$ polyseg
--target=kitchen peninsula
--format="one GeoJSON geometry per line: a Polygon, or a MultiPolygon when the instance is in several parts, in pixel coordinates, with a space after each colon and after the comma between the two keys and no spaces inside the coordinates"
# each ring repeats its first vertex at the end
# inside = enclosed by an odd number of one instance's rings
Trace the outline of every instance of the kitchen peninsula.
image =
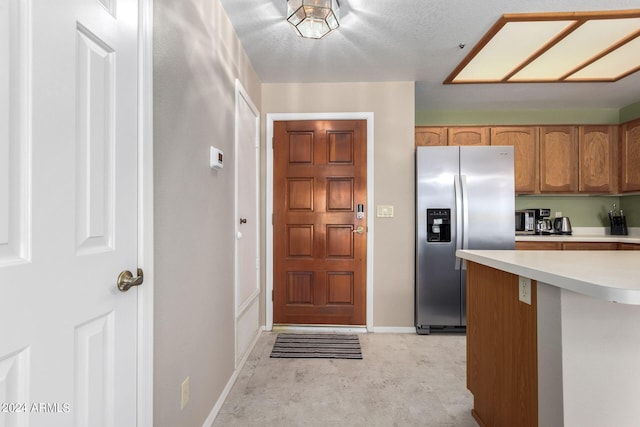
{"type": "Polygon", "coordinates": [[[640,410],[637,404],[640,385],[640,252],[630,251],[497,251],[463,250],[455,253],[467,262],[467,386],[474,396],[473,416],[481,425],[494,427],[507,426],[640,426],[640,410]],[[524,296],[520,291],[519,278],[524,278],[524,296]],[[526,286],[527,279],[531,279],[530,287],[526,286]]]}

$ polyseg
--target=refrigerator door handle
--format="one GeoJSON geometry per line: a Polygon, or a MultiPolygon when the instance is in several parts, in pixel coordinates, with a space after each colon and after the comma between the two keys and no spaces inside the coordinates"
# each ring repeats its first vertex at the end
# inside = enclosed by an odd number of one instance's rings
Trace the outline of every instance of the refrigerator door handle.
{"type": "MultiPolygon", "coordinates": [[[[456,208],[455,212],[456,224],[455,230],[456,236],[456,243],[455,250],[462,249],[462,199],[463,195],[462,192],[460,175],[454,175],[455,201],[456,208]]],[[[461,266],[461,259],[454,256],[455,262],[454,266],[456,270],[460,270],[461,266]]]]}
{"type": "MultiPolygon", "coordinates": [[[[467,183],[467,179],[466,175],[461,175],[460,179],[462,187],[463,226],[462,228],[463,240],[463,244],[462,249],[469,249],[469,233],[467,232],[469,227],[469,217],[468,212],[469,208],[468,203],[468,197],[467,190],[468,192],[467,183]]],[[[466,263],[463,259],[462,264],[462,270],[466,270],[466,263]]]]}

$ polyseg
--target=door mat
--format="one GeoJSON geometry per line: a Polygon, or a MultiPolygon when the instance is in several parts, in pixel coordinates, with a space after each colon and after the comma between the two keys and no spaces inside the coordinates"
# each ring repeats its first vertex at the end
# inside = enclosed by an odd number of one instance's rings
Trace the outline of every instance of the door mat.
{"type": "Polygon", "coordinates": [[[362,359],[361,348],[357,334],[309,334],[283,333],[278,335],[270,356],[272,358],[320,358],[343,359],[362,359]]]}

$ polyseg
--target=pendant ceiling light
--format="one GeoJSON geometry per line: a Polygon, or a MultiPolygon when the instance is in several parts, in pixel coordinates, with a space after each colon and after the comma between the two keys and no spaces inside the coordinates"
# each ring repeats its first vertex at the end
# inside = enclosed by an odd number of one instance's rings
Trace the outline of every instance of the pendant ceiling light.
{"type": "Polygon", "coordinates": [[[287,0],[287,21],[295,28],[298,35],[307,38],[320,39],[339,27],[339,9],[340,5],[338,0],[287,0]]]}

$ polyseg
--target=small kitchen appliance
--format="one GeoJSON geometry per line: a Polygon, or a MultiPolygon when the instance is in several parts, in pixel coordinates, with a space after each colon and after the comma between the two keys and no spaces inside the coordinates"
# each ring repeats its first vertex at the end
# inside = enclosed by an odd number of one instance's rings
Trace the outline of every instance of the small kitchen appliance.
{"type": "Polygon", "coordinates": [[[541,235],[548,235],[554,232],[553,224],[549,218],[550,214],[550,209],[546,208],[537,208],[534,209],[536,224],[536,234],[541,235]]]}
{"type": "Polygon", "coordinates": [[[554,230],[556,234],[567,235],[571,235],[572,233],[572,229],[570,221],[568,217],[556,217],[554,220],[554,230]]]}
{"type": "Polygon", "coordinates": [[[515,235],[531,235],[536,233],[536,213],[535,209],[524,209],[520,210],[515,210],[515,235]]]}

